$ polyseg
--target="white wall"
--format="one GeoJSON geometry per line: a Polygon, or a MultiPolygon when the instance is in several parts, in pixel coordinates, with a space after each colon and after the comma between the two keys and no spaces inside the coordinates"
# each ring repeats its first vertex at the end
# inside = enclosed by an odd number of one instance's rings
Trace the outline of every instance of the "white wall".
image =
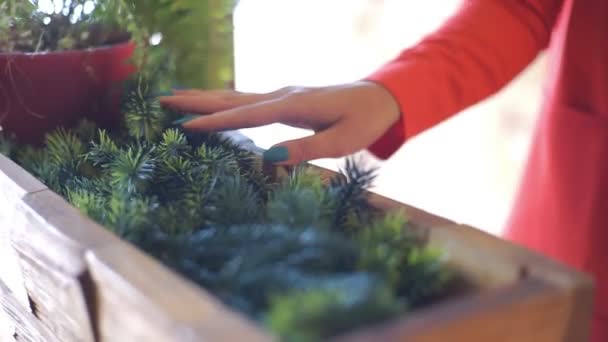
{"type": "MultiPolygon", "coordinates": [[[[416,43],[425,33],[434,29],[457,8],[460,0],[241,0],[235,15],[236,83],[238,90],[258,92],[269,91],[288,85],[326,85],[352,81],[365,76],[393,57],[402,49],[416,43]]],[[[539,99],[539,81],[542,77],[544,64],[541,59],[500,95],[465,112],[409,142],[389,161],[383,164],[375,191],[460,222],[466,223],[498,234],[507,213],[518,181],[539,99]]],[[[308,132],[276,125],[246,131],[264,148],[280,141],[308,134],[308,132]]],[[[338,163],[334,160],[323,160],[316,163],[335,168],[338,163]]]]}

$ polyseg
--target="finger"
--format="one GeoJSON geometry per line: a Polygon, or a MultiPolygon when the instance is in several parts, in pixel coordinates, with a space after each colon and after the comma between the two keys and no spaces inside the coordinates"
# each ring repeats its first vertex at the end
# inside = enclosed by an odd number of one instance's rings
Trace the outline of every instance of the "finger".
{"type": "Polygon", "coordinates": [[[171,96],[164,96],[159,98],[161,105],[182,111],[200,113],[209,113],[222,111],[267,100],[272,98],[273,94],[256,94],[229,92],[198,91],[192,91],[171,96]]]}
{"type": "Polygon", "coordinates": [[[182,90],[177,89],[173,90],[173,95],[186,96],[197,95],[203,92],[202,90],[196,89],[186,89],[182,90]]]}
{"type": "Polygon", "coordinates": [[[184,123],[183,127],[190,130],[203,131],[220,131],[256,127],[273,123],[279,122],[283,113],[288,112],[284,101],[280,100],[269,100],[222,111],[206,116],[201,116],[193,120],[184,123]]]}
{"type": "Polygon", "coordinates": [[[208,95],[219,96],[223,96],[240,95],[244,93],[233,90],[223,89],[212,90],[190,89],[184,89],[180,90],[178,89],[173,90],[173,95],[188,96],[208,95]]]}
{"type": "Polygon", "coordinates": [[[349,154],[355,152],[354,145],[349,143],[348,136],[343,130],[343,127],[335,126],[311,136],[294,140],[287,141],[276,145],[265,152],[263,156],[266,161],[280,165],[293,165],[313,160],[324,158],[338,158],[349,154]]]}

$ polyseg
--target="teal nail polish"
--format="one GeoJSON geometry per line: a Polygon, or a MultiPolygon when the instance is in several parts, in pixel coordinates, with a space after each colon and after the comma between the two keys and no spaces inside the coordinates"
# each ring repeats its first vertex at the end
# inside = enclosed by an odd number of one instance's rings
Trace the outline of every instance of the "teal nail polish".
{"type": "Polygon", "coordinates": [[[187,115],[183,117],[172,122],[172,125],[177,126],[178,126],[182,125],[199,117],[200,116],[192,115],[187,115]]]}
{"type": "Polygon", "coordinates": [[[263,156],[264,160],[274,163],[285,161],[289,159],[289,155],[288,150],[286,147],[282,146],[279,146],[271,148],[263,153],[263,156]]]}

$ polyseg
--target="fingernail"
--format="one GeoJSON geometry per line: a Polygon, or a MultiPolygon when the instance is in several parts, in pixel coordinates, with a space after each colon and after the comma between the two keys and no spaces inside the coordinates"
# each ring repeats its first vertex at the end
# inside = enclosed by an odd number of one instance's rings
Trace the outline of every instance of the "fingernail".
{"type": "Polygon", "coordinates": [[[287,147],[281,146],[277,146],[271,148],[263,153],[263,159],[269,162],[275,163],[285,161],[289,159],[289,153],[287,147]]]}
{"type": "Polygon", "coordinates": [[[192,115],[187,115],[183,117],[172,122],[172,126],[173,125],[177,126],[182,125],[199,117],[200,116],[192,115]]]}

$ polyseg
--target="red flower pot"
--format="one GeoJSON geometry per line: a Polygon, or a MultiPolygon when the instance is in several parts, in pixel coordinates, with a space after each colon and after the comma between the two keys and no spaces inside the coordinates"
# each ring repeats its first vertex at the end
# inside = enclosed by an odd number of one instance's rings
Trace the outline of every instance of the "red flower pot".
{"type": "Polygon", "coordinates": [[[119,106],[122,87],[122,81],[126,80],[136,68],[129,62],[136,46],[131,42],[84,50],[44,53],[0,53],[0,124],[3,130],[14,133],[20,143],[40,143],[45,133],[60,125],[71,126],[83,117],[89,118],[104,127],[109,127],[118,122],[120,115],[119,106]]]}

